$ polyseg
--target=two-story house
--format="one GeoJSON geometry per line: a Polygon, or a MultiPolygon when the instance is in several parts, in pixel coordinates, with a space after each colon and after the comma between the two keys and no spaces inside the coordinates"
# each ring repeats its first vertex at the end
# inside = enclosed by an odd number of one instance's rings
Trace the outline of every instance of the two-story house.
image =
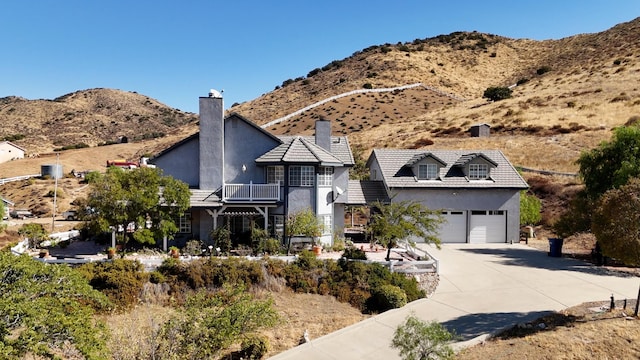
{"type": "Polygon", "coordinates": [[[165,174],[186,182],[191,188],[190,210],[179,220],[180,231],[177,237],[184,240],[197,239],[209,242],[211,230],[227,225],[235,237],[248,236],[252,226],[268,229],[272,235],[283,238],[287,215],[309,208],[317,215],[325,230],[320,240],[323,244],[332,244],[333,232],[342,229],[344,221],[344,208],[348,193],[349,168],[355,163],[346,137],[336,137],[331,135],[330,121],[322,120],[316,122],[315,136],[275,136],[242,116],[234,114],[224,117],[223,97],[213,89],[208,96],[199,98],[200,124],[199,132],[166,149],[151,160],[165,174]]]}
{"type": "Polygon", "coordinates": [[[441,210],[445,222],[441,226],[439,236],[442,243],[504,243],[519,240],[520,212],[520,191],[528,188],[527,183],[499,150],[430,150],[374,149],[367,162],[367,166],[370,170],[370,180],[382,184],[390,201],[418,201],[430,209],[441,210]]]}

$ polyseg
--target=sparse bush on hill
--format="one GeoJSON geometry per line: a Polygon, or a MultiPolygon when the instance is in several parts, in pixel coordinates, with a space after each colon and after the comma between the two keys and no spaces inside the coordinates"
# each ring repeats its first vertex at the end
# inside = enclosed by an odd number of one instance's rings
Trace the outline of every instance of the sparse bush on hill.
{"type": "Polygon", "coordinates": [[[538,75],[542,75],[552,70],[551,67],[547,66],[542,66],[536,70],[536,74],[538,75]]]}
{"type": "Polygon", "coordinates": [[[482,97],[487,98],[492,101],[497,101],[506,99],[510,98],[512,94],[512,90],[507,87],[488,87],[484,92],[482,97]]]}
{"type": "Polygon", "coordinates": [[[373,87],[374,86],[370,83],[365,83],[363,86],[364,89],[372,89],[373,87]]]}
{"type": "Polygon", "coordinates": [[[16,141],[21,140],[25,138],[25,135],[23,134],[14,134],[12,135],[8,135],[3,137],[3,141],[16,141]]]}
{"type": "Polygon", "coordinates": [[[65,150],[78,149],[87,148],[91,147],[87,144],[85,143],[76,143],[78,144],[69,145],[54,149],[54,152],[65,151],[65,150]]]}

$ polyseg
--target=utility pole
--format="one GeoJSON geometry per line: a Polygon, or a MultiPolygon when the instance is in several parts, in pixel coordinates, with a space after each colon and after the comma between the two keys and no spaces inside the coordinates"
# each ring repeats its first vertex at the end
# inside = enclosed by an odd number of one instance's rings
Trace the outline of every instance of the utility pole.
{"type": "Polygon", "coordinates": [[[53,204],[52,217],[52,221],[51,230],[52,234],[54,232],[55,224],[56,209],[57,201],[57,192],[58,180],[59,158],[59,154],[57,151],[56,156],[56,164],[54,174],[55,181],[54,190],[53,204]]]}

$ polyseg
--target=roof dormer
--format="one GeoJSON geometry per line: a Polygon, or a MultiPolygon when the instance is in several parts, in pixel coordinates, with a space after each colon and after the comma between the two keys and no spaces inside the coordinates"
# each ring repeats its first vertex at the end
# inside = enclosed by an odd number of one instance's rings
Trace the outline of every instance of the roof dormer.
{"type": "Polygon", "coordinates": [[[426,152],[419,154],[413,156],[404,166],[411,169],[416,180],[441,180],[440,174],[440,170],[446,166],[446,163],[431,153],[426,152]]]}
{"type": "Polygon", "coordinates": [[[462,169],[465,176],[469,181],[486,180],[492,180],[491,175],[491,170],[497,167],[497,163],[485,155],[480,153],[472,153],[461,156],[454,165],[462,169]]]}

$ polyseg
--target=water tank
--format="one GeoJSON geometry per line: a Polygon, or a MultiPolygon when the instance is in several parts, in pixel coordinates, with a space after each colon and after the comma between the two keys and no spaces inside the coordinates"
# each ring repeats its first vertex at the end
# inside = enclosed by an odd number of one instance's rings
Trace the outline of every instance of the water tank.
{"type": "Polygon", "coordinates": [[[63,166],[59,164],[47,164],[45,165],[41,165],[41,176],[43,177],[47,177],[47,176],[53,179],[61,179],[63,176],[63,166]]]}

